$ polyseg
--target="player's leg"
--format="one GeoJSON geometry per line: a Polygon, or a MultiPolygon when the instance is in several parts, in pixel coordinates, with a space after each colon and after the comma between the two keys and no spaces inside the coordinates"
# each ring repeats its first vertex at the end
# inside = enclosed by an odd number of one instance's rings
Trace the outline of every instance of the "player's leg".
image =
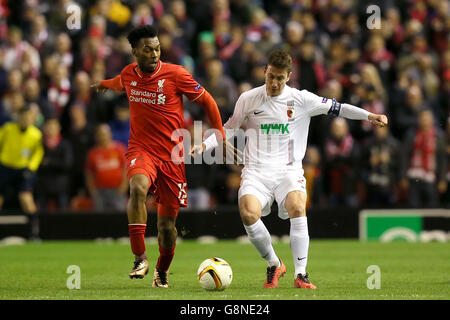
{"type": "Polygon", "coordinates": [[[30,225],[29,235],[30,239],[35,240],[39,240],[39,235],[40,231],[39,224],[39,217],[37,214],[37,207],[34,200],[33,195],[31,191],[21,191],[18,195],[19,202],[23,211],[27,214],[29,219],[30,225]]]}
{"type": "Polygon", "coordinates": [[[158,216],[157,221],[159,253],[160,253],[155,270],[154,275],[153,287],[159,287],[168,288],[168,271],[175,253],[176,241],[178,233],[175,225],[177,216],[179,211],[179,207],[172,207],[160,204],[158,206],[158,216]]]}
{"type": "Polygon", "coordinates": [[[147,216],[146,201],[150,180],[145,174],[135,174],[129,179],[130,189],[130,197],[127,206],[127,212],[129,227],[129,235],[132,252],[135,256],[134,266],[130,274],[130,278],[143,278],[148,272],[149,265],[146,254],[145,241],[145,234],[147,223],[147,216]]]}
{"type": "Polygon", "coordinates": [[[307,197],[306,193],[298,190],[295,190],[288,193],[285,200],[284,205],[288,213],[290,220],[290,245],[293,256],[295,269],[295,279],[294,286],[301,288],[306,288],[315,289],[316,287],[310,283],[306,269],[308,259],[309,241],[309,236],[306,212],[306,203],[307,197]]]}
{"type": "Polygon", "coordinates": [[[277,256],[273,248],[270,234],[266,227],[261,219],[262,211],[262,205],[260,200],[255,196],[251,194],[246,194],[239,198],[239,210],[241,218],[250,241],[257,250],[262,258],[266,260],[268,265],[264,287],[269,288],[274,288],[278,286],[278,279],[283,276],[286,271],[285,266],[277,256]]]}
{"type": "Polygon", "coordinates": [[[157,287],[168,288],[168,271],[173,259],[175,253],[176,241],[178,235],[175,224],[179,211],[179,207],[187,207],[187,184],[185,174],[185,169],[184,164],[177,164],[171,161],[162,161],[159,166],[155,196],[156,201],[158,204],[158,216],[157,220],[159,249],[160,255],[155,269],[154,276],[153,287],[157,287]]]}

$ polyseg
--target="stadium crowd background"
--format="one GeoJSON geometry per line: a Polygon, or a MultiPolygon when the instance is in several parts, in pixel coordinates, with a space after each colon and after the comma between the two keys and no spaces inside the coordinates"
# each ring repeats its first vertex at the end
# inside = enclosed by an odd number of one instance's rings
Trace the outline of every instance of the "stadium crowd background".
{"type": "MultiPolygon", "coordinates": [[[[313,119],[310,127],[309,144],[304,164],[310,207],[350,206],[379,207],[450,207],[450,53],[449,41],[450,21],[449,2],[440,0],[366,1],[334,0],[174,0],[119,1],[115,0],[75,1],[82,9],[81,29],[67,29],[67,7],[73,1],[63,0],[47,1],[43,0],[0,1],[0,127],[9,121],[16,121],[21,107],[30,106],[35,118],[35,126],[42,130],[45,153],[35,177],[34,197],[41,210],[67,209],[72,210],[124,210],[127,196],[127,185],[124,173],[124,154],[129,132],[127,98],[111,91],[101,96],[90,89],[90,83],[115,76],[133,59],[126,35],[131,28],[143,24],[158,25],[163,61],[184,65],[212,95],[218,104],[224,121],[229,118],[240,93],[264,83],[264,68],[268,54],[273,48],[283,48],[291,53],[295,65],[289,86],[308,90],[321,96],[347,102],[377,113],[386,113],[391,121],[388,129],[375,129],[368,123],[321,116],[313,119]],[[366,24],[369,15],[365,10],[369,4],[377,4],[381,10],[381,28],[369,29],[366,24]]],[[[190,208],[205,209],[220,205],[236,205],[241,167],[230,165],[186,165],[190,208]]],[[[207,120],[201,107],[186,101],[185,108],[186,129],[192,129],[194,120],[207,120]]],[[[150,196],[148,203],[150,210],[155,205],[150,196]]]]}

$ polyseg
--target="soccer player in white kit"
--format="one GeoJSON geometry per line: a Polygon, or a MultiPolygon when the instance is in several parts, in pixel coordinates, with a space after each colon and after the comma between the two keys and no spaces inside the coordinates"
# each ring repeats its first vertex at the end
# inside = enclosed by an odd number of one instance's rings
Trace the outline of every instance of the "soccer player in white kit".
{"type": "MultiPolygon", "coordinates": [[[[333,99],[322,98],[312,93],[287,86],[291,72],[292,60],[288,53],[277,49],[269,57],[265,73],[265,85],[253,89],[243,93],[237,100],[233,115],[224,125],[228,141],[232,136],[231,131],[245,127],[247,140],[245,148],[241,184],[238,194],[240,215],[249,238],[251,242],[268,265],[264,287],[269,288],[278,288],[278,281],[286,271],[286,267],[276,254],[272,246],[270,234],[260,217],[269,214],[274,200],[278,203],[278,216],[283,219],[290,219],[290,245],[293,256],[295,269],[294,278],[294,287],[316,289],[309,279],[306,269],[308,259],[309,237],[305,207],[307,198],[306,189],[306,181],[303,175],[302,161],[306,150],[308,131],[311,117],[322,114],[327,114],[357,120],[367,120],[378,126],[387,126],[387,119],[385,115],[372,114],[363,109],[347,104],[342,104],[333,99]]],[[[191,154],[204,152],[218,146],[214,134],[202,142],[202,146],[191,147],[191,154]]]]}

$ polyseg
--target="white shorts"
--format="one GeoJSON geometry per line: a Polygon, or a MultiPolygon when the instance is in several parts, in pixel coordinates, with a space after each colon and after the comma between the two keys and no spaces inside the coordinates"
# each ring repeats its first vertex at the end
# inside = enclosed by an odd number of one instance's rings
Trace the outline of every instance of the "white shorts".
{"type": "Polygon", "coordinates": [[[278,205],[278,216],[282,219],[289,219],[288,213],[284,205],[286,197],[289,192],[297,190],[307,194],[306,189],[306,180],[303,175],[303,170],[297,168],[290,170],[281,170],[265,169],[243,168],[241,176],[242,178],[238,195],[238,199],[247,194],[255,195],[261,203],[262,207],[262,216],[267,216],[271,211],[271,207],[275,199],[278,205]]]}

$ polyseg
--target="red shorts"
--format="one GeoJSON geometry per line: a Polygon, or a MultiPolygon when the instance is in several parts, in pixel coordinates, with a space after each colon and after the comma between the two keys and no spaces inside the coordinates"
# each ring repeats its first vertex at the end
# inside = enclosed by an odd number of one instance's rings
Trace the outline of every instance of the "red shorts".
{"type": "Polygon", "coordinates": [[[187,207],[187,184],[185,174],[185,168],[184,163],[176,164],[171,161],[164,161],[146,151],[145,149],[137,146],[129,146],[126,156],[127,162],[127,176],[129,180],[133,175],[140,174],[146,175],[150,181],[149,192],[153,194],[157,203],[166,206],[174,208],[187,207]]]}

